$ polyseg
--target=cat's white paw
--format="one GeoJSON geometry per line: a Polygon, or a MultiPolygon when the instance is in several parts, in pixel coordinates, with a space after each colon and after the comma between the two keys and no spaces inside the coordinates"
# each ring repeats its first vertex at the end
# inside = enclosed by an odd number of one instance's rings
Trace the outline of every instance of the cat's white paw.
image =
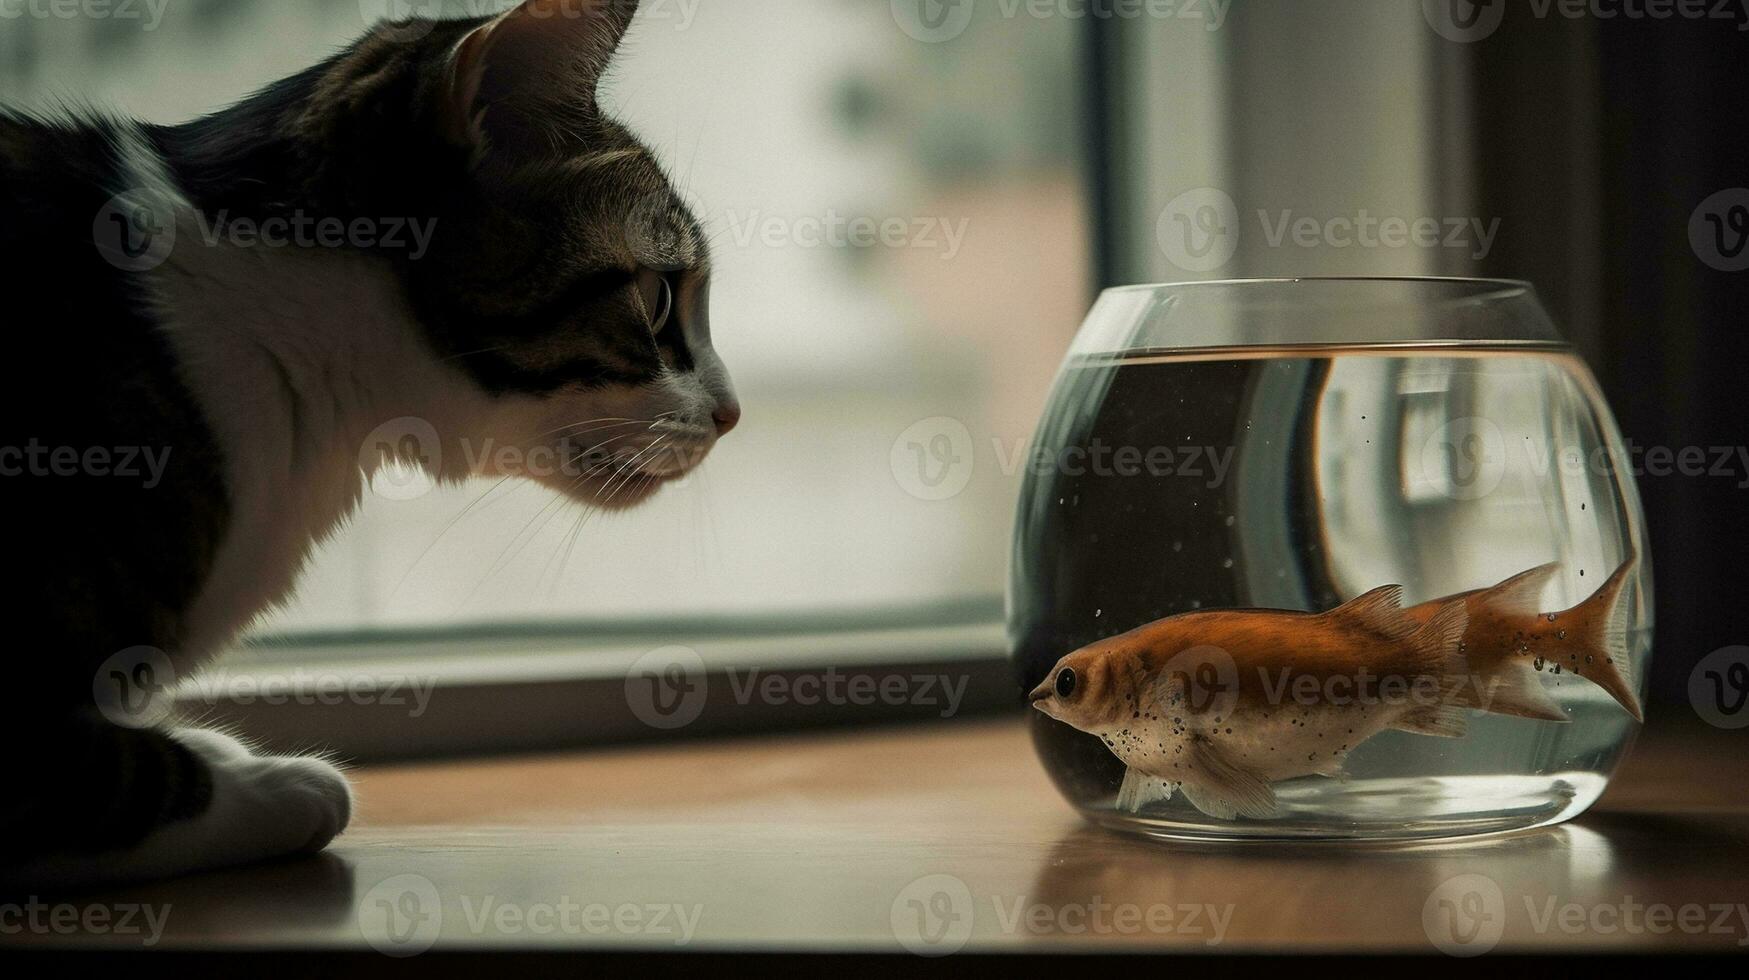
{"type": "Polygon", "coordinates": [[[256,753],[235,737],[217,731],[187,729],[171,735],[198,756],[211,774],[211,802],[200,815],[157,828],[136,846],[123,851],[88,855],[56,855],[35,863],[28,871],[29,878],[65,886],[160,878],[321,851],[348,826],[354,805],[350,785],[339,769],[323,759],[301,756],[276,756],[256,753]]]}
{"type": "Polygon", "coordinates": [[[197,819],[162,829],[145,843],[151,848],[159,837],[178,838],[213,855],[217,866],[322,850],[349,824],[353,806],[351,787],[338,767],[316,757],[259,755],[233,736],[210,730],[184,730],[172,735],[207,763],[213,775],[213,801],[207,812],[197,819]]]}

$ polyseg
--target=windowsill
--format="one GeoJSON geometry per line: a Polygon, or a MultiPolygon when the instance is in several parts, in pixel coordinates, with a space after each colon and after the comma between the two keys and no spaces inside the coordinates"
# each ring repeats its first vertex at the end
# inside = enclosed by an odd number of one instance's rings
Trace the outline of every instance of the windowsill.
{"type": "Polygon", "coordinates": [[[179,705],[191,716],[232,723],[271,748],[323,748],[360,762],[536,751],[611,743],[960,717],[1012,708],[1018,702],[1001,625],[990,617],[990,603],[976,602],[880,614],[698,620],[654,626],[640,623],[562,624],[266,639],[234,653],[179,690],[179,705]]]}

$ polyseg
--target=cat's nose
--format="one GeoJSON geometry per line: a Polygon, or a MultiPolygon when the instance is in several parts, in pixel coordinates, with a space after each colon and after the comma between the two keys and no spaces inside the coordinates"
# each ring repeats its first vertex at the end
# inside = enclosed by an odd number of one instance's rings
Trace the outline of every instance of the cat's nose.
{"type": "Polygon", "coordinates": [[[726,435],[737,426],[742,416],[742,409],[738,402],[733,400],[728,400],[718,405],[713,413],[713,419],[718,437],[726,435]]]}

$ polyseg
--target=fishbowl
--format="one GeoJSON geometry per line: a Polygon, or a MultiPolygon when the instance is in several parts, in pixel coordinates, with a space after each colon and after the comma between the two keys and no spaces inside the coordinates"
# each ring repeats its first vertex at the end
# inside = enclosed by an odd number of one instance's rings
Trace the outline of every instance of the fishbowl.
{"type": "Polygon", "coordinates": [[[1571,819],[1597,800],[1640,725],[1654,615],[1642,512],[1619,431],[1592,375],[1524,282],[1450,279],[1301,279],[1139,286],[1105,292],[1072,345],[1027,458],[1012,555],[1008,623],[1014,670],[1027,701],[1036,748],[1056,787],[1090,820],[1111,828],[1169,839],[1432,839],[1524,829],[1571,819]]]}

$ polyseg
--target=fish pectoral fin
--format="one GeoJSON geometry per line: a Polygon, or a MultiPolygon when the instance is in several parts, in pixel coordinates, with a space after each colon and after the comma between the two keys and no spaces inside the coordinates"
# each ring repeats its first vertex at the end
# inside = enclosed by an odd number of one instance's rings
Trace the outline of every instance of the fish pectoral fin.
{"type": "Polygon", "coordinates": [[[1536,671],[1528,664],[1513,662],[1478,683],[1478,688],[1473,695],[1474,707],[1487,712],[1525,718],[1566,723],[1571,719],[1545,690],[1536,671]]]}
{"type": "Polygon", "coordinates": [[[1270,819],[1278,816],[1279,810],[1275,794],[1265,780],[1232,764],[1219,750],[1207,745],[1199,745],[1192,754],[1191,769],[1194,777],[1182,780],[1181,787],[1187,799],[1205,814],[1218,819],[1233,819],[1239,815],[1254,819],[1270,819]]]}
{"type": "Polygon", "coordinates": [[[1171,799],[1177,786],[1174,782],[1149,775],[1134,768],[1127,768],[1118,794],[1116,807],[1124,812],[1137,813],[1150,804],[1171,799]]]}
{"type": "Polygon", "coordinates": [[[1441,704],[1417,707],[1405,713],[1392,727],[1398,730],[1423,735],[1448,738],[1462,738],[1467,730],[1467,716],[1465,704],[1457,701],[1451,701],[1441,704]]]}

